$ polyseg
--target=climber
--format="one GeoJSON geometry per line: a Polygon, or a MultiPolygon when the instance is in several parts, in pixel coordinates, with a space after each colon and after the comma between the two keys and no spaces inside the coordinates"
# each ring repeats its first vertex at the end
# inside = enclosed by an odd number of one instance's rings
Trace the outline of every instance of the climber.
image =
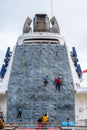
{"type": "Polygon", "coordinates": [[[57,88],[59,92],[60,90],[60,86],[62,82],[63,81],[59,78],[57,78],[55,79],[56,85],[56,90],[57,88]]]}
{"type": "Polygon", "coordinates": [[[44,86],[47,86],[48,82],[48,76],[46,74],[46,77],[44,79],[44,86]]]}
{"type": "Polygon", "coordinates": [[[21,118],[22,114],[22,110],[21,106],[18,106],[17,111],[17,119],[20,118],[21,118]]]}

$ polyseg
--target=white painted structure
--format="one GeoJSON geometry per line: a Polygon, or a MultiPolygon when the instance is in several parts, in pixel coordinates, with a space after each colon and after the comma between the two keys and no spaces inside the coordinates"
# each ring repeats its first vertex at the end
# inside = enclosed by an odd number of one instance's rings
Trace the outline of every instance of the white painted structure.
{"type": "Polygon", "coordinates": [[[0,79],[0,111],[3,111],[3,114],[6,119],[7,105],[7,98],[8,86],[9,78],[12,64],[13,60],[14,53],[15,47],[14,47],[13,51],[9,64],[7,68],[7,70],[3,79],[0,79]]]}
{"type": "MultiPolygon", "coordinates": [[[[87,124],[87,87],[86,85],[84,89],[83,86],[79,85],[81,84],[81,82],[77,75],[74,64],[70,55],[70,53],[67,47],[67,51],[71,68],[73,79],[75,94],[75,115],[76,125],[87,125],[86,122],[87,124]]],[[[30,42],[31,43],[37,43],[35,42],[44,43],[53,43],[51,42],[56,43],[62,45],[66,44],[64,39],[61,35],[57,33],[47,32],[28,32],[30,33],[25,33],[19,37],[17,41],[17,45],[19,45],[26,44],[30,42]]],[[[0,80],[0,111],[4,111],[3,112],[5,116],[6,117],[7,95],[8,87],[7,89],[10,74],[11,68],[11,67],[13,60],[14,52],[15,48],[14,48],[10,62],[4,78],[0,80]]]]}
{"type": "Polygon", "coordinates": [[[42,43],[48,43],[50,42],[53,43],[51,42],[56,43],[63,45],[61,44],[65,44],[65,40],[63,36],[59,35],[58,33],[44,32],[45,33],[41,32],[36,32],[32,33],[34,32],[28,32],[30,33],[26,33],[18,37],[17,44],[20,45],[21,45],[28,42],[29,44],[29,42],[32,43],[30,42],[35,43],[39,42],[42,43]]]}

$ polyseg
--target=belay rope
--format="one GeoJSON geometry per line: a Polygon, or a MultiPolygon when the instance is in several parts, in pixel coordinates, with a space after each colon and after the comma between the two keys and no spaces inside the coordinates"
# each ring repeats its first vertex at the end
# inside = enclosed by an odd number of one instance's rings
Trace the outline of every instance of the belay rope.
{"type": "MultiPolygon", "coordinates": [[[[23,83],[23,80],[21,80],[21,82],[20,82],[20,88],[19,88],[19,105],[21,108],[23,107],[23,96],[24,96],[24,90],[23,90],[23,85],[24,83],[23,83]]],[[[24,54],[25,53],[25,50],[23,50],[23,54],[22,55],[21,65],[22,65],[22,67],[25,65],[25,54],[24,54]]],[[[23,74],[23,76],[22,79],[23,79],[25,74],[23,74]]],[[[25,49],[24,46],[23,47],[25,49]]],[[[24,73],[24,72],[23,72],[24,73]]],[[[21,76],[22,76],[22,75],[21,76]]]]}

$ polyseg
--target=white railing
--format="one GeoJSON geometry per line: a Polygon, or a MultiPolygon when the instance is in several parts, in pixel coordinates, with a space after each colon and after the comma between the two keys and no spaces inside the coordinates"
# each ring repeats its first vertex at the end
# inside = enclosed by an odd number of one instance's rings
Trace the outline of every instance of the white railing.
{"type": "Polygon", "coordinates": [[[87,130],[87,126],[61,126],[61,123],[57,122],[47,122],[46,124],[40,123],[41,124],[36,123],[26,122],[27,123],[23,122],[19,122],[21,123],[9,123],[5,125],[5,130],[9,130],[7,129],[12,130],[87,130]]]}

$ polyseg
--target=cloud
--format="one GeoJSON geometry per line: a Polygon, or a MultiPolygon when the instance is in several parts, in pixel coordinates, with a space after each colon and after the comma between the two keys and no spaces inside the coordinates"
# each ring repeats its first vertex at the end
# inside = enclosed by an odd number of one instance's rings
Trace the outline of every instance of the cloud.
{"type": "MultiPolygon", "coordinates": [[[[85,0],[53,0],[53,16],[54,14],[57,19],[60,27],[61,36],[62,34],[65,38],[68,46],[76,46],[76,48],[78,52],[78,54],[81,60],[80,61],[82,65],[82,67],[85,67],[87,63],[86,64],[87,59],[86,57],[87,51],[86,53],[87,35],[87,13],[86,15],[87,9],[87,1],[85,0]]],[[[28,16],[33,19],[34,15],[37,13],[46,13],[51,19],[51,0],[43,0],[45,1],[39,0],[2,0],[4,1],[0,1],[0,41],[1,41],[0,44],[1,49],[3,49],[5,47],[9,46],[13,47],[17,40],[17,37],[22,34],[22,30],[24,22],[27,16],[28,16]]]]}

